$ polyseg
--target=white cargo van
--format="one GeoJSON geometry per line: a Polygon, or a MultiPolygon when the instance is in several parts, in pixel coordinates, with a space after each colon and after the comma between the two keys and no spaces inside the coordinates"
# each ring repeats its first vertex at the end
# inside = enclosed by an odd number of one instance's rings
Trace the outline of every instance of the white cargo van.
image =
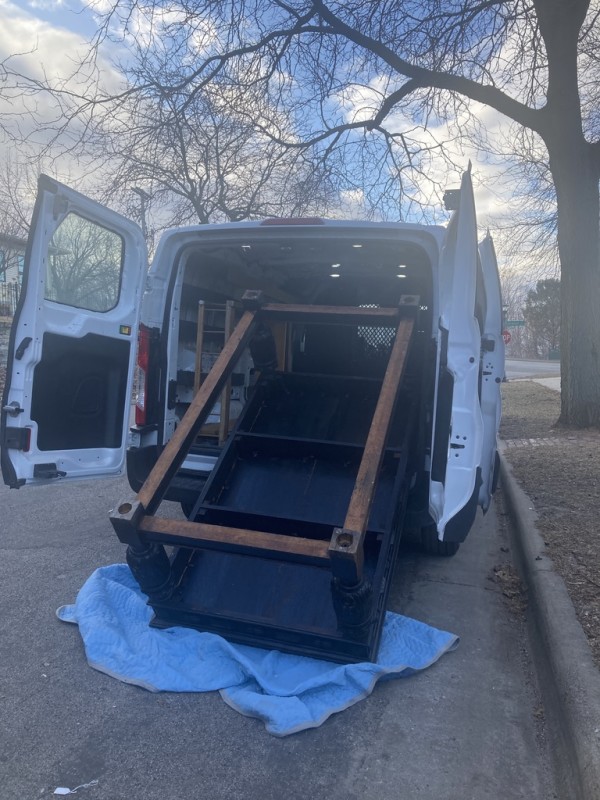
{"type": "MultiPolygon", "coordinates": [[[[424,388],[420,388],[420,462],[408,509],[419,514],[424,529],[435,523],[440,541],[461,542],[467,534],[478,504],[487,509],[493,488],[504,357],[499,280],[493,246],[488,235],[477,248],[475,214],[469,173],[464,174],[458,207],[447,228],[407,224],[328,221],[317,219],[274,219],[173,229],[164,233],[148,272],[145,245],[138,225],[42,175],[28,247],[22,294],[12,332],[2,416],[2,473],[10,487],[121,474],[126,466],[132,488],[138,489],[190,403],[193,393],[223,346],[232,305],[248,289],[261,289],[272,302],[392,307],[403,294],[420,296],[420,360],[424,388]],[[137,399],[133,426],[130,402],[134,389],[137,399]],[[203,330],[198,332],[198,315],[203,316],[203,330]]],[[[326,348],[315,332],[298,330],[286,345],[291,369],[344,374],[377,374],[386,349],[386,332],[366,328],[357,336],[354,351],[343,341],[328,340],[326,348]]],[[[219,401],[168,493],[171,498],[192,505],[252,387],[253,365],[248,353],[231,377],[228,422],[222,421],[219,401]]]]}
{"type": "MultiPolygon", "coordinates": [[[[381,490],[373,508],[402,503],[401,530],[418,531],[426,549],[451,556],[470,531],[478,505],[487,511],[497,475],[496,437],[500,417],[500,383],[504,372],[501,301],[496,259],[489,234],[479,245],[470,172],[454,194],[455,210],[447,227],[299,218],[178,228],[164,232],[151,267],[147,268],[144,237],[135,223],[42,175],[26,257],[23,289],[9,344],[8,373],[3,397],[0,453],[4,482],[13,488],[122,474],[126,469],[133,491],[140,491],[247,308],[242,299],[260,294],[262,302],[273,305],[271,326],[256,328],[253,340],[239,354],[158,496],[181,502],[190,522],[201,518],[245,529],[279,531],[263,508],[252,511],[256,492],[283,491],[277,482],[285,473],[292,505],[298,509],[284,531],[311,537],[304,499],[291,497],[299,482],[312,480],[316,462],[305,475],[305,466],[314,457],[311,449],[340,447],[352,462],[351,448],[366,439],[378,392],[390,358],[397,322],[382,324],[376,313],[415,306],[415,316],[401,384],[402,400],[391,419],[388,459],[400,459],[410,445],[402,480],[406,491],[381,490]],[[260,435],[269,437],[269,457],[280,465],[261,484],[253,474],[253,494],[222,519],[214,516],[217,505],[211,475],[234,437],[246,438],[246,458],[257,456],[247,444],[255,434],[252,401],[261,375],[279,374],[278,398],[260,435]],[[285,462],[282,439],[305,442],[298,465],[285,462]],[[344,312],[352,322],[331,325],[344,312]],[[404,424],[403,443],[391,441],[404,424]],[[298,312],[292,322],[281,309],[298,312]]],[[[315,498],[331,509],[342,478],[332,474],[330,458],[315,498]]],[[[344,521],[328,510],[322,512],[335,532],[344,521]]],[[[140,544],[136,534],[119,533],[124,541],[140,544]]],[[[388,514],[396,528],[401,515],[395,508],[388,514]]],[[[358,658],[362,654],[339,651],[338,657],[358,658]]],[[[242,631],[232,637],[250,641],[242,631]]]]}

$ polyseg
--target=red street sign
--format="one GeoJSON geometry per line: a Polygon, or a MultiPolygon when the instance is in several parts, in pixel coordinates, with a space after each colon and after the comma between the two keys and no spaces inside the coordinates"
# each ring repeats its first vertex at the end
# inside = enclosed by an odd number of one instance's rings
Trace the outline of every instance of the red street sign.
{"type": "Polygon", "coordinates": [[[511,335],[510,331],[506,330],[504,330],[502,334],[505,345],[508,345],[511,341],[511,335]]]}

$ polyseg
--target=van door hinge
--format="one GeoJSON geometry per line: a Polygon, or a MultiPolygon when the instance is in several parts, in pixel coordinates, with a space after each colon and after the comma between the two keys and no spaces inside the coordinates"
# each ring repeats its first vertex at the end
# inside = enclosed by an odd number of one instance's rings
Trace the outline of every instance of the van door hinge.
{"type": "Polygon", "coordinates": [[[7,405],[2,407],[2,412],[7,414],[10,416],[15,417],[24,412],[24,409],[20,407],[19,403],[17,401],[13,401],[7,405]]]}

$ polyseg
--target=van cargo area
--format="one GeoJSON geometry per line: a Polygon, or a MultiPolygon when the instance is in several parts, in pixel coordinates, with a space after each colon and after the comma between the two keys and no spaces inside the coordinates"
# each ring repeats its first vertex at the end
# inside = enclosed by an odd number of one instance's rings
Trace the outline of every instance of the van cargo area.
{"type": "MultiPolygon", "coordinates": [[[[135,446],[128,451],[128,473],[133,490],[140,488],[164,441],[168,440],[210,370],[240,315],[239,302],[246,290],[261,290],[269,301],[288,304],[337,305],[364,307],[395,307],[403,294],[421,297],[419,319],[421,358],[428,358],[429,380],[433,382],[435,350],[432,340],[432,263],[437,259],[437,243],[417,230],[399,237],[398,231],[374,227],[356,231],[339,224],[310,228],[301,235],[276,225],[239,231],[216,231],[178,255],[177,267],[171,271],[165,319],[160,318],[152,292],[146,297],[147,313],[141,317],[156,319],[152,328],[141,327],[148,337],[157,343],[152,351],[154,368],[144,373],[147,389],[142,393],[146,405],[143,423],[132,429],[135,446]],[[163,406],[155,400],[162,394],[168,399],[163,406]],[[167,364],[167,376],[160,364],[167,364]]],[[[381,379],[386,367],[394,326],[355,326],[352,332],[341,327],[274,323],[272,327],[281,368],[287,371],[381,379]]],[[[167,495],[189,511],[229,432],[239,416],[255,380],[255,369],[248,349],[234,368],[227,389],[215,404],[167,495]]]]}

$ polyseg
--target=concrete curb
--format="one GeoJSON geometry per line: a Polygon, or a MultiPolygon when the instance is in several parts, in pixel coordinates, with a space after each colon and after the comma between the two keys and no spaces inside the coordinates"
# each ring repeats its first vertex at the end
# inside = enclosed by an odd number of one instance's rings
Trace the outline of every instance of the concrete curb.
{"type": "Polygon", "coordinates": [[[537,516],[532,502],[519,486],[505,457],[501,455],[501,485],[513,525],[509,526],[512,547],[517,565],[528,592],[528,623],[534,661],[547,720],[547,729],[556,763],[559,798],[594,800],[600,799],[600,672],[595,665],[585,634],[576,617],[575,610],[564,583],[554,569],[536,525],[537,516]]]}

